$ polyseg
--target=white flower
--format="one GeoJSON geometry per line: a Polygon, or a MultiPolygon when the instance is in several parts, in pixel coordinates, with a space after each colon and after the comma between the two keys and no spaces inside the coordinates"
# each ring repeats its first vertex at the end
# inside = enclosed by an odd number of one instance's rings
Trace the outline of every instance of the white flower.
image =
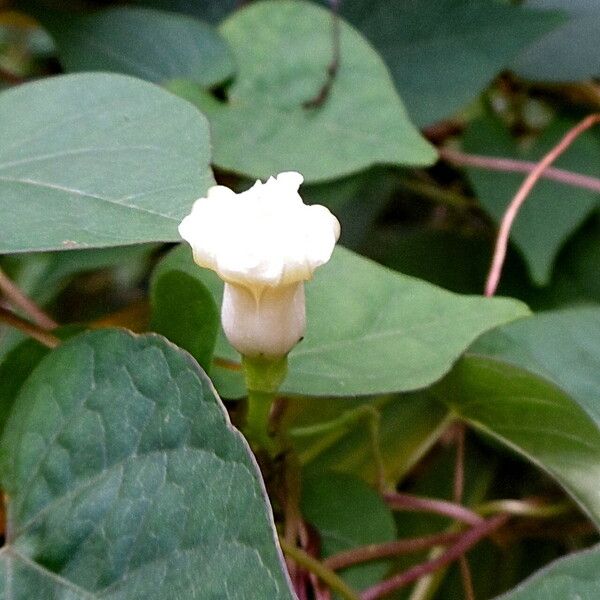
{"type": "Polygon", "coordinates": [[[304,291],[303,282],[311,278],[315,269],[329,260],[340,232],[339,223],[327,208],[318,205],[306,206],[297,191],[304,178],[299,173],[287,172],[271,178],[265,183],[258,181],[248,190],[239,194],[222,185],[209,188],[207,196],[196,201],[191,212],[179,226],[180,235],[191,245],[195,262],[201,266],[214,270],[225,282],[222,310],[223,328],[231,344],[244,356],[273,358],[285,356],[302,337],[306,326],[304,291]]]}

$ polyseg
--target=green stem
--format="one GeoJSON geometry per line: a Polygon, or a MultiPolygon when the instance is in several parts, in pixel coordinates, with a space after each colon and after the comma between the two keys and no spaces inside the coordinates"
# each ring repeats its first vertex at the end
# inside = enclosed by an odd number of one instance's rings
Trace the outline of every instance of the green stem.
{"type": "Polygon", "coordinates": [[[274,393],[248,390],[246,422],[244,432],[250,442],[272,454],[276,451],[276,444],[274,439],[270,434],[269,430],[270,414],[275,395],[274,393]]]}
{"type": "Polygon", "coordinates": [[[354,591],[337,575],[330,569],[303,550],[289,543],[281,536],[279,540],[282,549],[285,555],[292,559],[298,564],[321,579],[333,591],[337,592],[340,596],[346,600],[360,600],[359,595],[354,591]]]}
{"type": "Polygon", "coordinates": [[[251,444],[256,448],[262,448],[273,456],[279,451],[280,443],[270,432],[270,419],[271,409],[277,392],[287,373],[287,361],[286,357],[275,359],[243,357],[242,361],[247,389],[247,409],[244,433],[251,444]]]}

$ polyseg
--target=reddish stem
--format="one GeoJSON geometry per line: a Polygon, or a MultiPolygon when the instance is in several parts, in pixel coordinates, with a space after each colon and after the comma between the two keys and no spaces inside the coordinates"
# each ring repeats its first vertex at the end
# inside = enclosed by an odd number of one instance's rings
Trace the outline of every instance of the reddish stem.
{"type": "Polygon", "coordinates": [[[0,307],[0,322],[3,322],[12,327],[21,331],[49,348],[55,348],[61,343],[60,339],[49,332],[39,327],[20,317],[9,310],[2,307],[0,307]]]}
{"type": "Polygon", "coordinates": [[[379,559],[411,553],[454,542],[461,537],[461,533],[455,533],[447,532],[416,538],[408,538],[380,544],[372,544],[336,554],[323,561],[326,566],[333,570],[343,569],[353,565],[379,559]]]}
{"type": "Polygon", "coordinates": [[[508,241],[512,225],[521,207],[538,180],[550,165],[575,141],[577,137],[600,121],[600,114],[594,114],[588,116],[567,132],[557,145],[549,152],[543,158],[529,174],[510,203],[504,215],[500,226],[493,257],[485,288],[485,294],[488,298],[495,294],[500,278],[505,259],[508,241]]]}
{"type": "Polygon", "coordinates": [[[52,330],[59,325],[45,313],[34,301],[27,297],[19,287],[0,269],[0,289],[11,304],[16,307],[21,309],[25,313],[38,325],[45,330],[52,330]]]}
{"type": "Polygon", "coordinates": [[[503,525],[510,517],[506,515],[498,515],[477,525],[462,535],[456,543],[438,557],[415,566],[367,589],[360,596],[361,600],[376,600],[446,566],[462,556],[482,539],[486,537],[503,525]]]}
{"type": "Polygon", "coordinates": [[[470,525],[480,525],[484,520],[481,516],[467,508],[458,504],[452,502],[431,498],[416,496],[411,494],[394,492],[388,492],[383,495],[384,499],[390,508],[396,510],[429,512],[445,516],[470,525]]]}
{"type": "MultiPolygon", "coordinates": [[[[445,148],[438,148],[441,157],[448,162],[461,166],[467,166],[503,172],[530,173],[535,169],[538,163],[530,161],[525,161],[500,157],[478,155],[463,153],[456,150],[445,148]]],[[[600,179],[554,167],[549,167],[543,173],[541,177],[572,186],[587,189],[594,192],[600,193],[600,179]]]]}

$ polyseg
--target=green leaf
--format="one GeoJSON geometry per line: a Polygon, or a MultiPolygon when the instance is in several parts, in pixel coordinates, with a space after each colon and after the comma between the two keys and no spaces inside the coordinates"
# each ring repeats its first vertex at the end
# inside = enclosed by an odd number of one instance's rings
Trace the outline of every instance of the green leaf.
{"type": "Polygon", "coordinates": [[[207,123],[201,114],[186,102],[155,86],[129,77],[111,74],[79,74],[51,78],[16,87],[0,94],[0,114],[5,142],[0,148],[0,212],[12,215],[0,225],[0,253],[110,246],[179,239],[177,225],[193,203],[213,182],[209,164],[209,136],[207,123]]]}
{"type": "MultiPolygon", "coordinates": [[[[16,345],[2,357],[0,364],[0,402],[0,436],[11,412],[15,400],[22,386],[37,365],[51,350],[34,339],[26,338],[16,345]]],[[[62,340],[67,339],[81,332],[83,328],[78,325],[67,325],[51,332],[62,340]]]]}
{"type": "MultiPolygon", "coordinates": [[[[511,232],[511,238],[522,253],[528,265],[532,279],[539,285],[548,284],[554,261],[561,247],[567,239],[584,221],[598,205],[599,194],[547,180],[540,180],[520,210],[511,232]]],[[[574,123],[560,118],[548,127],[533,145],[518,145],[498,121],[488,118],[473,122],[465,133],[464,144],[466,151],[473,153],[537,161],[551,149],[574,123]]],[[[523,174],[505,173],[469,168],[468,173],[483,207],[498,223],[524,178],[523,174]]],[[[595,176],[599,176],[600,146],[596,137],[589,132],[581,135],[568,151],[555,162],[557,167],[595,176]]]]}
{"type": "Polygon", "coordinates": [[[138,0],[134,0],[134,3],[155,8],[177,12],[200,18],[211,23],[217,23],[229,13],[239,6],[239,0],[138,0]]]}
{"type": "Polygon", "coordinates": [[[455,414],[466,421],[475,429],[496,439],[543,469],[562,486],[600,528],[600,432],[597,425],[571,397],[552,383],[530,372],[502,361],[475,355],[466,355],[436,388],[439,397],[448,404],[455,414]]]}
{"type": "Polygon", "coordinates": [[[600,36],[600,6],[593,0],[528,0],[527,7],[559,9],[569,14],[569,20],[557,29],[546,34],[522,52],[514,63],[514,68],[521,77],[559,82],[582,80],[600,76],[600,56],[598,52],[598,40],[600,36]]]}
{"type": "Polygon", "coordinates": [[[210,292],[200,281],[183,272],[169,271],[153,281],[151,293],[152,312],[151,329],[163,335],[179,346],[190,352],[206,372],[210,370],[220,322],[219,310],[210,292]]]}
{"type": "Polygon", "coordinates": [[[209,118],[214,139],[214,163],[221,168],[245,175],[264,178],[281,171],[298,170],[308,182],[338,178],[377,164],[429,165],[436,160],[436,151],[419,134],[409,120],[383,62],[358,33],[344,22],[340,22],[341,62],[329,95],[318,108],[306,108],[302,105],[316,98],[326,81],[328,66],[332,59],[331,16],[328,11],[310,3],[290,0],[264,0],[234,14],[221,25],[221,32],[232,48],[238,68],[238,75],[227,92],[227,102],[221,102],[184,82],[170,88],[196,103],[209,118]]]}
{"type": "Polygon", "coordinates": [[[528,370],[552,381],[575,399],[600,426],[600,307],[580,307],[571,309],[537,314],[513,324],[506,325],[486,334],[473,345],[472,351],[482,355],[497,358],[528,370]]]}
{"type": "MultiPolygon", "coordinates": [[[[397,538],[394,520],[390,510],[376,492],[359,480],[349,476],[336,473],[326,473],[316,477],[306,477],[302,482],[301,512],[306,520],[316,528],[320,536],[322,557],[325,557],[363,545],[388,542],[397,538]]],[[[379,561],[349,568],[339,572],[351,587],[364,588],[375,583],[383,577],[389,568],[389,563],[379,561]]]]}
{"type": "Polygon", "coordinates": [[[519,51],[563,21],[559,14],[542,11],[535,11],[491,0],[407,0],[391,3],[386,0],[345,0],[342,4],[342,14],[362,32],[382,55],[391,71],[398,90],[405,100],[409,113],[418,125],[426,125],[450,116],[469,102],[501,71],[507,67],[519,51]]]}
{"type": "Polygon", "coordinates": [[[222,598],[293,598],[275,539],[275,532],[266,494],[256,465],[242,436],[231,426],[209,380],[189,356],[155,335],[135,336],[119,330],[103,330],[77,336],[44,358],[22,388],[2,442],[3,487],[9,495],[7,539],[2,551],[2,586],[7,597],[175,600],[222,598]]]}
{"type": "Polygon", "coordinates": [[[59,59],[66,71],[109,71],[131,75],[156,83],[161,83],[177,78],[186,78],[208,87],[223,81],[233,74],[234,66],[227,44],[212,27],[191,17],[143,8],[113,7],[100,12],[80,15],[57,15],[42,21],[56,42],[59,59]]]}
{"type": "Polygon", "coordinates": [[[547,600],[551,599],[572,600],[597,600],[600,589],[600,579],[598,575],[598,566],[600,562],[600,545],[589,549],[569,555],[552,563],[506,594],[500,596],[495,600],[547,600]]]}
{"type": "MultiPolygon", "coordinates": [[[[378,443],[387,481],[396,483],[400,481],[431,447],[446,428],[448,421],[448,411],[437,399],[424,392],[419,392],[400,397],[396,396],[386,396],[372,400],[345,398],[296,398],[288,404],[287,414],[291,421],[291,427],[308,427],[335,420],[368,403],[376,408],[380,414],[378,443]]],[[[335,432],[294,438],[294,446],[301,460],[306,457],[305,472],[312,473],[334,471],[359,477],[371,484],[378,484],[377,465],[373,454],[372,443],[366,418],[362,417],[335,432]]]]}
{"type": "MultiPolygon", "coordinates": [[[[428,386],[444,375],[460,355],[481,333],[498,325],[529,314],[528,309],[520,302],[509,299],[456,295],[427,283],[392,272],[339,246],[330,262],[316,271],[314,279],[306,284],[308,326],[305,338],[289,355],[289,373],[282,390],[292,394],[323,396],[350,396],[414,390],[428,386]]],[[[197,267],[193,261],[189,247],[183,245],[170,253],[158,268],[154,277],[169,270],[182,271],[203,282],[215,297],[217,305],[221,305],[222,283],[213,272],[197,267]]],[[[214,354],[221,359],[239,362],[239,355],[230,347],[221,331],[214,354]]],[[[224,369],[214,369],[215,382],[218,387],[224,369]]],[[[239,377],[239,373],[228,371],[226,377],[239,377]]]]}

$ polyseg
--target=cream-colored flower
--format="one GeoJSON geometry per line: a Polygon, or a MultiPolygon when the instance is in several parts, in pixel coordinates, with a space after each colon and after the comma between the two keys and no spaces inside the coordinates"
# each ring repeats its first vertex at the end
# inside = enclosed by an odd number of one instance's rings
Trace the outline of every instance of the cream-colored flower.
{"type": "Polygon", "coordinates": [[[214,270],[225,282],[222,310],[223,328],[231,344],[243,355],[273,358],[286,355],[303,335],[306,324],[303,282],[311,278],[315,269],[329,260],[340,232],[339,223],[327,208],[318,205],[306,206],[297,191],[304,178],[299,173],[287,172],[271,178],[265,183],[258,181],[248,190],[239,194],[222,185],[209,188],[207,196],[196,201],[191,212],[179,226],[180,235],[191,245],[195,262],[201,266],[214,270]]]}

